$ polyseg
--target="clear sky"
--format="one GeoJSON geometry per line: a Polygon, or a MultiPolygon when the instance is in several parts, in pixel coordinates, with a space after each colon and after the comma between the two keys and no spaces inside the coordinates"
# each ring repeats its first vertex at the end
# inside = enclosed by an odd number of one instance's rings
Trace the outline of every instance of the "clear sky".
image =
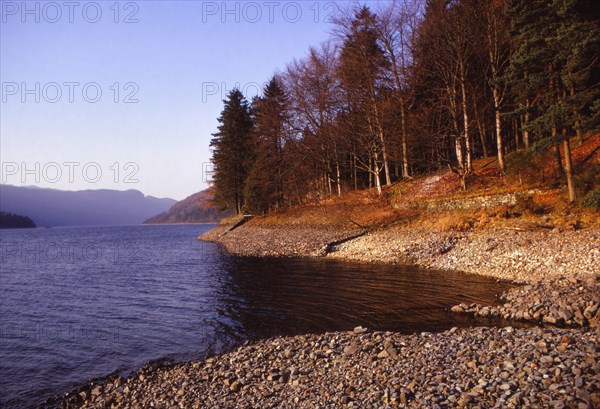
{"type": "Polygon", "coordinates": [[[209,141],[216,129],[223,98],[236,84],[251,98],[275,71],[284,69],[286,64],[305,55],[310,45],[317,45],[328,38],[332,27],[327,17],[349,2],[307,1],[95,1],[1,1],[0,40],[0,72],[2,87],[0,122],[0,151],[2,183],[73,190],[88,189],[137,189],[149,195],[179,199],[205,188],[203,169],[210,160],[209,141]]]}

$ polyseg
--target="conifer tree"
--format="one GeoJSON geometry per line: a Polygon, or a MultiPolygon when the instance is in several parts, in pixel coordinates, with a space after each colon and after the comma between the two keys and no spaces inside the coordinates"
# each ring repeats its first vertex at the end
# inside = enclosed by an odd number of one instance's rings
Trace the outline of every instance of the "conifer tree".
{"type": "Polygon", "coordinates": [[[274,76],[266,86],[262,97],[258,98],[253,105],[255,116],[256,159],[246,181],[245,191],[246,203],[246,209],[251,212],[262,213],[275,208],[280,208],[284,206],[284,190],[283,183],[285,168],[284,157],[285,129],[287,118],[287,100],[279,76],[274,76]]]}
{"type": "Polygon", "coordinates": [[[513,26],[513,36],[517,45],[511,56],[510,81],[521,110],[525,109],[532,119],[523,125],[526,131],[534,134],[537,140],[533,147],[537,150],[555,148],[558,169],[563,170],[560,148],[562,144],[566,179],[570,202],[576,201],[570,142],[569,138],[577,134],[582,139],[583,132],[591,130],[597,125],[597,115],[594,110],[600,94],[598,90],[600,35],[597,3],[590,0],[540,0],[525,2],[513,0],[509,8],[513,26]]]}
{"type": "Polygon", "coordinates": [[[253,162],[255,149],[252,132],[253,123],[248,102],[238,89],[234,89],[228,95],[224,103],[224,109],[218,119],[219,123],[218,132],[213,135],[210,145],[213,150],[212,160],[214,167],[213,181],[215,188],[215,203],[222,208],[234,208],[239,215],[242,211],[244,203],[244,184],[253,162]]]}

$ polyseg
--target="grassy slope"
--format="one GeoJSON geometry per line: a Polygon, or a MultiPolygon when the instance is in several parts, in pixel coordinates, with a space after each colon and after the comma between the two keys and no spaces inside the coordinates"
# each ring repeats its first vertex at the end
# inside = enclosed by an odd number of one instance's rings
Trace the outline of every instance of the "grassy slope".
{"type": "MultiPolygon", "coordinates": [[[[447,169],[433,174],[399,182],[385,188],[383,197],[379,197],[372,191],[348,191],[340,197],[335,197],[253,219],[250,224],[261,226],[329,226],[352,227],[423,226],[443,230],[462,230],[474,228],[512,227],[519,228],[582,228],[600,225],[600,216],[598,212],[575,204],[568,204],[564,177],[558,174],[552,152],[535,155],[526,161],[520,159],[523,153],[508,155],[512,170],[503,176],[499,173],[496,160],[491,157],[474,162],[475,171],[468,181],[468,190],[462,191],[457,177],[447,169]],[[448,202],[459,203],[474,198],[501,197],[530,191],[515,203],[464,209],[447,209],[448,202]],[[422,205],[429,203],[425,210],[422,205]]],[[[587,138],[582,145],[576,140],[571,141],[578,186],[578,194],[582,196],[593,187],[600,188],[600,133],[587,138]]]]}

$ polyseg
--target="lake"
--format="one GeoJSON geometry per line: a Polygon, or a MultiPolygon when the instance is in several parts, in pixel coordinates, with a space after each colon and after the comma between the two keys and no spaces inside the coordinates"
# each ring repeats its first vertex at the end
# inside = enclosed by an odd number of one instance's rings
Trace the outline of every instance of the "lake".
{"type": "Polygon", "coordinates": [[[0,230],[0,406],[5,407],[32,407],[55,394],[65,392],[87,380],[118,371],[124,374],[150,361],[164,357],[175,360],[195,359],[230,349],[246,341],[281,335],[347,330],[359,325],[372,329],[406,332],[439,331],[458,326],[502,324],[494,321],[479,321],[449,312],[448,308],[460,302],[493,304],[509,284],[477,276],[407,267],[355,264],[323,259],[268,259],[235,257],[223,253],[217,245],[196,241],[197,236],[213,226],[209,225],[137,226],[0,230]]]}

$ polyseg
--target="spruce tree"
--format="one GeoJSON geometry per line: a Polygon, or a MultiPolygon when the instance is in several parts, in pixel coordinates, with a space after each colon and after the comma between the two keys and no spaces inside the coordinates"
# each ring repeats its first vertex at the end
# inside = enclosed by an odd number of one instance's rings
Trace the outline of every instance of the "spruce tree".
{"type": "Polygon", "coordinates": [[[285,169],[284,156],[284,147],[286,134],[287,110],[287,99],[279,77],[275,75],[265,87],[263,97],[257,99],[253,105],[255,116],[256,159],[250,172],[245,184],[246,210],[256,213],[264,213],[271,209],[284,207],[284,173],[285,169]]]}
{"type": "Polygon", "coordinates": [[[525,111],[530,119],[523,127],[534,135],[538,141],[532,147],[537,150],[555,148],[558,168],[562,170],[560,150],[562,144],[570,202],[576,199],[569,138],[577,134],[582,138],[584,132],[592,130],[597,124],[597,114],[594,110],[598,106],[599,34],[598,5],[591,0],[540,0],[525,2],[513,0],[509,9],[513,26],[513,35],[516,46],[511,56],[511,62],[507,78],[512,87],[519,107],[514,113],[525,111]]]}
{"type": "Polygon", "coordinates": [[[252,164],[255,152],[252,132],[253,124],[248,103],[239,89],[233,89],[228,95],[224,103],[224,109],[218,119],[219,123],[218,132],[213,135],[210,145],[213,150],[212,160],[214,167],[214,174],[213,181],[215,188],[215,203],[222,208],[234,208],[239,215],[242,211],[244,203],[244,184],[252,164]]]}

